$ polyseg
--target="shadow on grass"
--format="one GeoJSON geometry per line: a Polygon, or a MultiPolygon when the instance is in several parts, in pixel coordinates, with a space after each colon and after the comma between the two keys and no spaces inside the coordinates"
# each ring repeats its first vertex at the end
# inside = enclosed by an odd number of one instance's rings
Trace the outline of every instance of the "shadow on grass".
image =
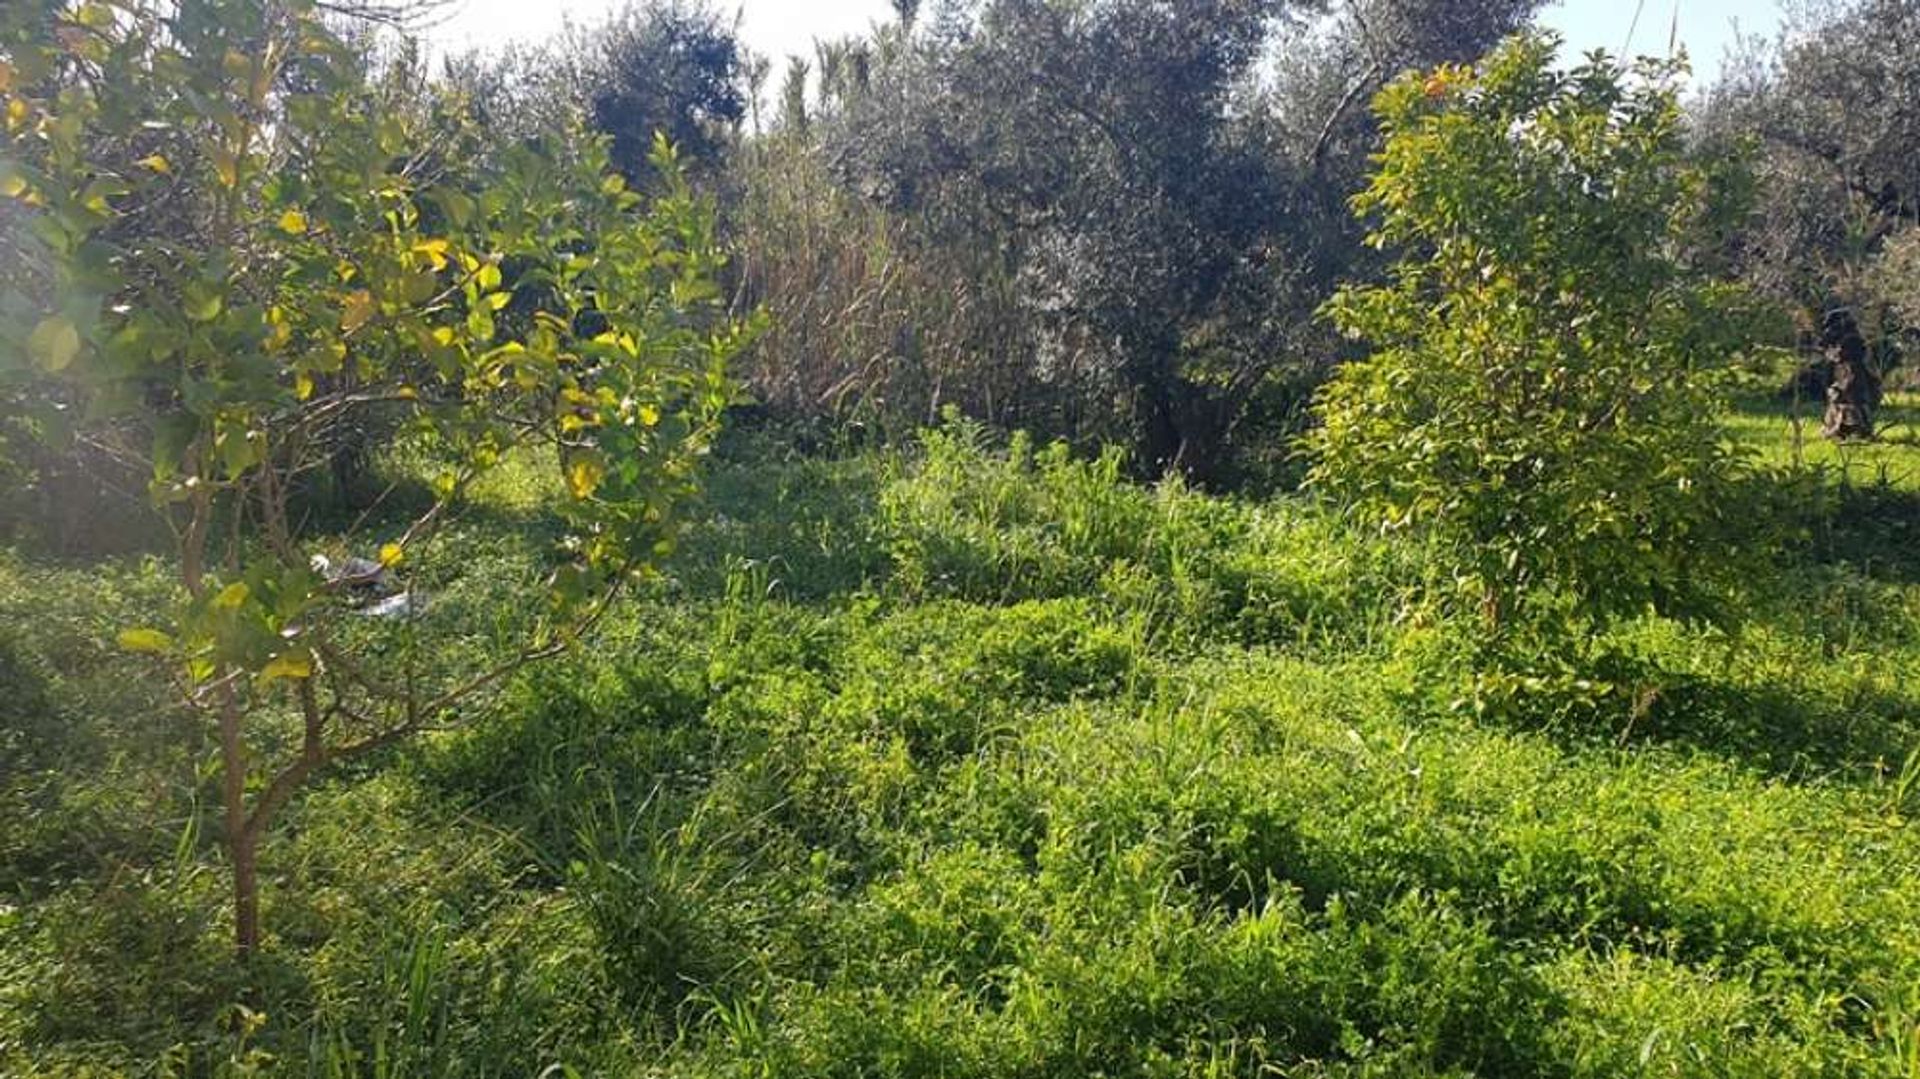
{"type": "MultiPolygon", "coordinates": [[[[1853,668],[1828,678],[1820,667],[1829,660],[1815,650],[1789,671],[1764,674],[1696,673],[1673,666],[1658,656],[1611,654],[1586,661],[1581,676],[1614,687],[1603,693],[1577,692],[1549,676],[1543,685],[1493,699],[1476,721],[1497,729],[1547,737],[1568,752],[1584,753],[1665,748],[1701,754],[1759,775],[1791,783],[1838,782],[1856,786],[1879,784],[1898,772],[1920,745],[1920,696],[1887,680],[1861,678],[1853,668]]],[[[1459,683],[1442,681],[1424,688],[1421,706],[1434,709],[1439,702],[1432,692],[1454,693],[1459,683]]]]}
{"type": "Polygon", "coordinates": [[[1663,743],[1684,746],[1732,760],[1754,770],[1793,780],[1836,778],[1848,781],[1875,779],[1899,770],[1905,757],[1920,743],[1920,703],[1905,694],[1859,691],[1843,702],[1779,684],[1751,685],[1713,678],[1682,678],[1663,686],[1644,714],[1621,728],[1623,743],[1663,743]]]}
{"type": "Polygon", "coordinates": [[[768,452],[764,447],[721,455],[708,473],[704,500],[667,568],[694,597],[724,598],[731,578],[745,570],[759,589],[790,602],[821,603],[862,591],[887,572],[890,558],[878,529],[881,470],[873,455],[840,457],[768,452]]]}
{"type": "Polygon", "coordinates": [[[1906,585],[1920,583],[1920,491],[1903,489],[1886,481],[1866,486],[1841,485],[1831,491],[1830,500],[1808,521],[1806,559],[1819,565],[1846,566],[1874,580],[1906,585]]]}

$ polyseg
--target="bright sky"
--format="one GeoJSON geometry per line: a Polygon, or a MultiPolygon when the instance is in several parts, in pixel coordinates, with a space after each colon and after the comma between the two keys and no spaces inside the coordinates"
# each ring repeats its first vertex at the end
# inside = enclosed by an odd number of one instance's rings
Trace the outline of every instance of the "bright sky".
{"type": "MultiPolygon", "coordinates": [[[[1717,69],[1737,25],[1742,32],[1770,35],[1780,20],[1779,0],[1564,0],[1546,10],[1543,21],[1565,34],[1570,48],[1582,52],[1599,46],[1618,54],[1630,43],[1632,52],[1665,54],[1672,28],[1702,74],[1717,69]],[[1636,25],[1635,5],[1641,8],[1636,25]]],[[[813,40],[863,31],[872,23],[893,18],[889,0],[722,0],[722,7],[741,11],[743,37],[751,48],[780,62],[790,53],[811,54],[813,40]]],[[[557,31],[566,17],[590,24],[618,6],[623,0],[455,0],[450,16],[429,34],[438,46],[457,50],[472,46],[487,48],[512,41],[537,41],[557,31]]]]}
{"type": "Polygon", "coordinates": [[[1770,39],[1783,18],[1781,0],[1563,0],[1544,11],[1542,21],[1564,34],[1569,48],[1581,52],[1603,47],[1612,53],[1666,55],[1670,36],[1686,49],[1697,74],[1708,76],[1717,71],[1737,33],[1770,39]]]}

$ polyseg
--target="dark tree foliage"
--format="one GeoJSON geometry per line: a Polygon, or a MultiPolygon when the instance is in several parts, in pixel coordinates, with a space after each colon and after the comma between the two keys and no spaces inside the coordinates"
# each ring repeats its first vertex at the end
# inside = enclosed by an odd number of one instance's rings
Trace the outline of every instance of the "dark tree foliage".
{"type": "Polygon", "coordinates": [[[690,164],[710,164],[720,156],[729,135],[747,115],[747,63],[732,28],[703,0],[673,0],[626,8],[595,34],[591,89],[587,93],[590,120],[596,129],[613,137],[613,162],[629,179],[638,180],[649,173],[648,156],[656,133],[664,134],[690,164]]]}
{"type": "Polygon", "coordinates": [[[1373,132],[1361,106],[1374,90],[1407,66],[1472,56],[1526,19],[1531,2],[1351,5],[1334,14],[1281,0],[1215,0],[1175,6],[1139,0],[1062,4],[1031,0],[945,4],[921,33],[869,77],[876,89],[844,94],[843,121],[822,137],[847,186],[896,213],[917,216],[937,231],[991,237],[1017,283],[1019,335],[1058,427],[1084,436],[1129,438],[1145,472],[1175,471],[1203,481],[1221,478],[1234,435],[1256,402],[1292,381],[1296,404],[1319,363],[1305,360],[1313,311],[1361,250],[1343,201],[1359,185],[1373,132]],[[1278,43],[1276,80],[1262,92],[1257,86],[1262,57],[1278,43]]]}
{"type": "Polygon", "coordinates": [[[613,164],[629,180],[640,184],[652,175],[649,159],[656,132],[674,144],[683,169],[704,186],[714,180],[749,111],[753,70],[731,24],[704,0],[651,0],[626,6],[603,23],[570,27],[554,41],[512,45],[496,55],[470,54],[448,60],[444,78],[466,94],[476,122],[508,143],[548,138],[574,117],[583,117],[593,129],[612,138],[613,164]]]}

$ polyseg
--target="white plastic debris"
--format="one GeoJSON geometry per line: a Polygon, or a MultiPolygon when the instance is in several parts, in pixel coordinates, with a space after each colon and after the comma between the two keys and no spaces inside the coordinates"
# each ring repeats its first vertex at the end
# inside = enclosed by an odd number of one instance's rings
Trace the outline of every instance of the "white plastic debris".
{"type": "Polygon", "coordinates": [[[343,583],[356,587],[364,586],[379,589],[385,589],[389,584],[386,568],[380,562],[357,556],[349,556],[337,564],[323,554],[315,553],[310,560],[311,568],[330,583],[343,583]]]}
{"type": "Polygon", "coordinates": [[[415,616],[425,610],[425,598],[416,598],[412,592],[403,591],[386,597],[358,609],[355,613],[363,617],[391,618],[415,616]]]}
{"type": "Polygon", "coordinates": [[[364,617],[387,618],[402,618],[416,615],[425,610],[425,598],[407,590],[395,591],[396,583],[385,565],[375,560],[357,556],[349,556],[337,562],[323,554],[316,553],[310,557],[310,567],[330,585],[336,586],[346,594],[356,607],[355,614],[364,617]]]}

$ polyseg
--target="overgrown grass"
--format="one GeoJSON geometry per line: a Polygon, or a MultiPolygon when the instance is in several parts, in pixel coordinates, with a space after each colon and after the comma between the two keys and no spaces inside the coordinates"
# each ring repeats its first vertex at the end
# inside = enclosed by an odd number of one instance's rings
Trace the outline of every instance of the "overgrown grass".
{"type": "MultiPolygon", "coordinates": [[[[1485,717],[1455,706],[1470,648],[1404,601],[1427,571],[1418,551],[1360,534],[1305,500],[1248,502],[1123,482],[1117,458],[1089,461],[950,424],[912,454],[794,455],[749,439],[716,466],[709,512],[663,577],[622,606],[591,649],[530,673],[463,728],[331,780],[300,801],[266,849],[268,950],[248,971],[229,960],[206,735],[109,642],[165,585],[139,562],[57,567],[12,555],[0,569],[0,1072],[30,1074],[537,1075],[832,1076],[1920,1075],[1919,585],[1894,549],[1920,448],[1886,443],[1887,501],[1872,515],[1814,503],[1808,540],[1756,590],[1736,636],[1648,621],[1617,634],[1639,681],[1597,706],[1485,717]]],[[[430,574],[440,606],[484,650],[510,597],[542,561],[541,476],[512,474],[430,574]]],[[[1752,410],[1736,429],[1758,443],[1783,435],[1783,418],[1752,410]]]]}

